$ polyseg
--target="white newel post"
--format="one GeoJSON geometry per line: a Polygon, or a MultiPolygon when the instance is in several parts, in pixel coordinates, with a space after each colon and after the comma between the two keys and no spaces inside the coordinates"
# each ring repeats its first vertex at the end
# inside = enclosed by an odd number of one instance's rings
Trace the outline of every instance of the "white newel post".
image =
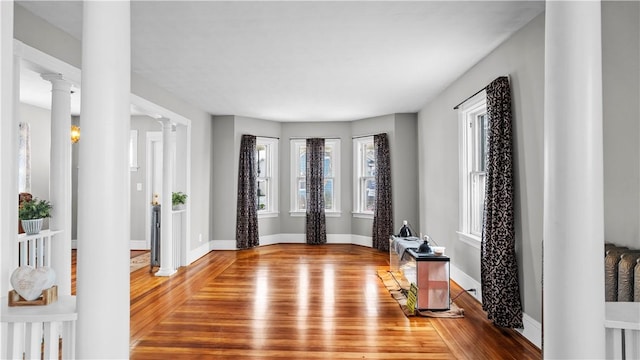
{"type": "Polygon", "coordinates": [[[42,79],[52,82],[51,123],[51,143],[50,164],[49,199],[53,206],[51,216],[49,220],[49,228],[53,230],[61,230],[62,232],[56,235],[52,243],[51,266],[56,274],[59,295],[71,295],[71,208],[72,204],[71,191],[71,142],[70,138],[71,116],[70,108],[71,102],[71,83],[65,80],[61,74],[43,74],[42,79]]]}
{"type": "Polygon", "coordinates": [[[125,359],[129,357],[130,282],[129,265],[130,221],[130,179],[128,158],[130,123],[130,76],[131,72],[130,29],[130,1],[84,1],[83,8],[81,109],[82,136],[79,142],[78,201],[77,307],[78,311],[77,332],[77,359],[125,359]]]}
{"type": "Polygon", "coordinates": [[[173,160],[174,138],[172,135],[173,129],[173,125],[169,119],[163,118],[160,121],[162,125],[163,133],[163,150],[162,173],[161,217],[161,233],[160,256],[160,269],[156,272],[155,276],[172,276],[176,271],[173,262],[173,225],[172,202],[173,176],[173,160]]]}
{"type": "Polygon", "coordinates": [[[600,1],[546,1],[545,50],[544,190],[543,313],[543,357],[550,359],[605,359],[604,300],[604,268],[603,181],[601,7],[600,1]]]}

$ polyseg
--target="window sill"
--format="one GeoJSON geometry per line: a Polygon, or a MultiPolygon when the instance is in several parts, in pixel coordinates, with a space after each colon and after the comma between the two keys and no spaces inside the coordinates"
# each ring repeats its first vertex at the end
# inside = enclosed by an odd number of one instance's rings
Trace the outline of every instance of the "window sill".
{"type": "Polygon", "coordinates": [[[373,219],[374,215],[375,214],[370,213],[354,212],[353,211],[352,216],[355,218],[372,219],[373,219]]]}
{"type": "MultiPolygon", "coordinates": [[[[342,213],[341,211],[332,211],[330,212],[326,211],[325,214],[326,217],[341,217],[342,213]]],[[[302,211],[290,211],[290,216],[293,217],[304,217],[306,216],[306,212],[302,211]]]]}
{"type": "Polygon", "coordinates": [[[481,242],[481,238],[475,235],[458,231],[457,230],[458,240],[459,240],[475,248],[480,249],[481,242]]]}
{"type": "Polygon", "coordinates": [[[279,216],[279,212],[265,212],[261,213],[258,213],[258,218],[275,218],[279,216]]]}

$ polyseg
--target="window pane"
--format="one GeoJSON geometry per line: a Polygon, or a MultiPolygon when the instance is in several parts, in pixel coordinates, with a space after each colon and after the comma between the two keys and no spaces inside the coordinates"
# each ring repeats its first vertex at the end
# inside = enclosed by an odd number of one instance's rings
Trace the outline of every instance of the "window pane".
{"type": "Polygon", "coordinates": [[[488,121],[487,114],[485,113],[478,116],[478,132],[479,136],[478,143],[478,157],[479,155],[478,164],[478,171],[486,171],[486,164],[488,144],[487,138],[488,132],[488,121]]]}
{"type": "Polygon", "coordinates": [[[298,209],[303,210],[307,209],[306,208],[306,183],[305,178],[298,178],[297,193],[297,205],[298,209]]]}
{"type": "Polygon", "coordinates": [[[267,150],[267,149],[266,145],[257,145],[257,154],[256,158],[257,162],[257,175],[258,177],[263,176],[267,176],[266,172],[267,150]]]}
{"type": "Polygon", "coordinates": [[[324,171],[323,175],[329,177],[333,177],[333,170],[332,163],[333,149],[329,147],[325,147],[324,162],[323,173],[324,171]]]}
{"type": "Polygon", "coordinates": [[[363,163],[364,167],[364,176],[375,176],[376,172],[376,165],[374,147],[373,143],[368,143],[364,145],[364,159],[363,163]]]}
{"type": "Polygon", "coordinates": [[[258,179],[257,184],[257,193],[258,211],[265,210],[267,210],[268,204],[268,192],[267,179],[258,179]]]}
{"type": "Polygon", "coordinates": [[[329,179],[325,178],[324,181],[324,193],[325,209],[333,209],[333,179],[329,179]]]}
{"type": "Polygon", "coordinates": [[[482,172],[475,172],[471,174],[471,189],[470,199],[471,233],[475,235],[481,236],[483,223],[484,202],[486,173],[482,172]]]}
{"type": "Polygon", "coordinates": [[[367,178],[365,181],[365,185],[364,189],[365,191],[364,198],[365,202],[363,210],[369,212],[373,212],[375,208],[375,204],[376,186],[375,179],[371,178],[367,178]]]}
{"type": "Polygon", "coordinates": [[[306,147],[302,146],[299,148],[298,155],[298,176],[302,177],[306,176],[306,147]]]}

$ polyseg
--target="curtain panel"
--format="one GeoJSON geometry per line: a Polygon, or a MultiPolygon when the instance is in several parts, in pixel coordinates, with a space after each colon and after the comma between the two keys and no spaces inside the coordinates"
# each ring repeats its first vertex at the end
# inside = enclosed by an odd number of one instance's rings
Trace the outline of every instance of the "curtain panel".
{"type": "Polygon", "coordinates": [[[522,311],[519,286],[517,261],[515,249],[513,161],[512,156],[512,123],[511,100],[509,81],[507,77],[499,77],[486,87],[487,101],[487,112],[489,120],[485,199],[481,248],[481,275],[483,308],[487,313],[488,318],[498,326],[512,328],[523,328],[522,311]]]}
{"type": "Polygon", "coordinates": [[[323,171],[325,147],[325,139],[317,138],[306,139],[306,240],[307,244],[322,244],[326,243],[326,223],[324,193],[324,180],[323,171]]]}
{"type": "Polygon", "coordinates": [[[374,136],[374,149],[376,157],[376,186],[375,190],[376,196],[376,200],[374,212],[372,238],[372,243],[373,247],[381,251],[389,252],[389,238],[393,233],[392,191],[391,182],[391,176],[390,153],[388,138],[386,133],[382,133],[374,136]]]}
{"type": "Polygon", "coordinates": [[[237,207],[236,230],[236,247],[239,249],[245,249],[257,246],[259,245],[257,209],[257,197],[256,146],[256,136],[248,135],[242,135],[239,159],[238,182],[237,207]]]}

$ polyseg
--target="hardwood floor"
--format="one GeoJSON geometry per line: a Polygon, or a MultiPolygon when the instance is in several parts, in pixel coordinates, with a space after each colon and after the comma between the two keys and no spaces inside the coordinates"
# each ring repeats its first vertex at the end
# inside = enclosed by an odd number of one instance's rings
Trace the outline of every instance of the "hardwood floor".
{"type": "MultiPolygon", "coordinates": [[[[479,303],[468,294],[462,294],[454,302],[465,310],[465,318],[459,319],[407,318],[376,276],[376,269],[388,269],[388,255],[369,248],[353,245],[326,245],[282,244],[241,251],[214,251],[169,278],[155,277],[145,268],[131,273],[131,359],[259,359],[488,359],[540,359],[541,352],[514,330],[497,328],[487,321],[479,303]]],[[[452,282],[452,298],[463,290],[452,282]]]]}

